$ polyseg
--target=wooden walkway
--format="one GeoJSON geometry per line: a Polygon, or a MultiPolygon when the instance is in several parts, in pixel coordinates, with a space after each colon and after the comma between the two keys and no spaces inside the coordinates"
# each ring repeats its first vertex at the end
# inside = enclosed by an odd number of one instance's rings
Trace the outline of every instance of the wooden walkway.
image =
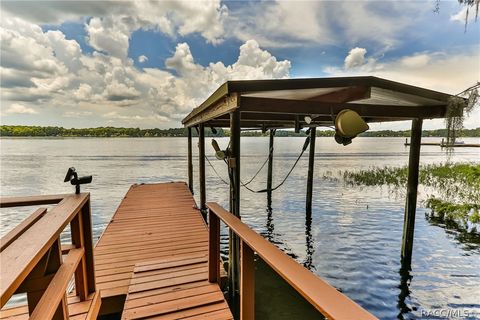
{"type": "MultiPolygon", "coordinates": [[[[100,309],[100,295],[102,309],[106,309],[103,314],[122,314],[123,319],[153,318],[158,319],[234,319],[218,284],[208,282],[208,229],[186,184],[178,182],[132,186],[121,203],[97,244],[94,251],[97,294],[90,295],[86,301],[82,302],[74,295],[68,297],[69,318],[74,320],[95,319],[100,309]]],[[[20,320],[29,318],[27,305],[0,310],[0,319],[20,320]]]]}
{"type": "Polygon", "coordinates": [[[189,190],[185,182],[156,184],[132,185],[97,244],[95,251],[95,260],[96,282],[103,299],[128,294],[124,307],[123,318],[130,319],[154,317],[160,319],[195,319],[199,317],[206,319],[233,319],[228,306],[218,285],[209,283],[207,266],[208,250],[208,230],[189,190]]]}

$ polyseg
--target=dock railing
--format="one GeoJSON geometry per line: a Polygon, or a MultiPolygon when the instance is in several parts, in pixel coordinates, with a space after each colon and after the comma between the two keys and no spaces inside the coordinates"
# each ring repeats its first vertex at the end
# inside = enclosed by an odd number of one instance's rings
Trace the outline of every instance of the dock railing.
{"type": "Polygon", "coordinates": [[[75,287],[75,292],[81,301],[85,301],[89,295],[96,292],[94,270],[92,230],[90,206],[90,197],[88,193],[81,194],[4,198],[0,199],[0,208],[10,207],[57,204],[51,208],[39,208],[1,239],[0,266],[1,277],[0,281],[1,303],[1,309],[14,294],[26,293],[27,297],[30,319],[69,319],[66,290],[74,275],[75,287]],[[70,223],[71,245],[62,245],[60,241],[60,235],[70,223]]]}
{"type": "Polygon", "coordinates": [[[254,252],[314,307],[328,319],[341,319],[364,320],[377,318],[323,280],[305,268],[260,235],[251,229],[238,218],[216,203],[207,203],[209,214],[209,281],[219,283],[220,279],[220,220],[224,222],[240,239],[240,320],[255,319],[255,287],[254,252]]]}

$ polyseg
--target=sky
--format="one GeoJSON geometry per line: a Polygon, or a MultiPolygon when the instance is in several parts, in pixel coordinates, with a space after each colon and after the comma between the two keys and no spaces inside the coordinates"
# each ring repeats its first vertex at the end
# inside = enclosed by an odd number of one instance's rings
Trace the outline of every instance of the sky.
{"type": "MultiPolygon", "coordinates": [[[[465,9],[455,1],[441,0],[436,13],[436,1],[220,1],[2,1],[0,5],[1,72],[0,123],[14,125],[48,125],[68,127],[91,127],[104,126],[154,128],[180,127],[182,118],[202,102],[220,85],[228,80],[348,76],[359,75],[372,75],[452,94],[457,94],[480,80],[480,25],[471,11],[465,31],[465,9]]],[[[372,129],[409,129],[409,122],[372,124],[372,129]]],[[[480,112],[477,108],[465,121],[465,128],[480,127],[480,112]]],[[[443,120],[428,120],[424,122],[424,129],[444,128],[443,120]]]]}

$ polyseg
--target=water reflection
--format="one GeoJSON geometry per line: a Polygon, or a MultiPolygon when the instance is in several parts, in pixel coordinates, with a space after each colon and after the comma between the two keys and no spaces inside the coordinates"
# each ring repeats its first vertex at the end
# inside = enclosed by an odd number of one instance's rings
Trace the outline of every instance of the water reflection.
{"type": "Polygon", "coordinates": [[[402,265],[399,271],[400,279],[400,284],[398,287],[400,291],[398,296],[398,300],[397,307],[399,311],[397,318],[400,319],[405,319],[404,315],[412,311],[407,304],[406,301],[410,294],[410,284],[413,278],[410,273],[411,270],[409,266],[402,264],[402,265]]]}
{"type": "Polygon", "coordinates": [[[306,212],[305,228],[306,242],[306,257],[303,263],[304,267],[308,269],[309,270],[315,269],[315,266],[313,264],[314,245],[314,240],[312,236],[312,217],[311,212],[306,212]]]}

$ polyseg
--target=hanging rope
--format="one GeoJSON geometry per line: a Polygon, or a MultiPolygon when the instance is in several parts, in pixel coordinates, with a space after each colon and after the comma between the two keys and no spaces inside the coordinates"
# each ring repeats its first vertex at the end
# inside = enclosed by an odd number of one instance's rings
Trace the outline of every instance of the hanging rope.
{"type": "Polygon", "coordinates": [[[257,176],[261,171],[267,163],[269,159],[273,152],[273,146],[272,146],[269,151],[269,155],[268,156],[262,165],[254,175],[248,182],[244,183],[242,181],[242,186],[246,186],[252,182],[257,176]]]}
{"type": "MultiPolygon", "coordinates": [[[[291,168],[283,180],[275,187],[270,189],[254,190],[248,187],[247,185],[254,180],[254,179],[262,169],[268,161],[268,157],[267,159],[250,181],[246,183],[240,182],[241,186],[242,186],[247,190],[253,193],[262,193],[274,191],[281,187],[286,181],[293,171],[306,150],[310,142],[310,138],[308,135],[302,148],[302,150],[291,168]]],[[[228,185],[229,183],[223,179],[214,167],[206,155],[205,156],[206,160],[212,168],[214,172],[217,176],[224,184],[228,185]]],[[[229,179],[233,186],[233,179],[229,173],[229,179]]],[[[273,153],[273,148],[271,148],[269,153],[273,153]]],[[[225,159],[225,163],[227,163],[225,159]]]]}
{"type": "Polygon", "coordinates": [[[210,161],[208,157],[205,154],[205,158],[212,169],[217,176],[224,184],[228,185],[229,183],[222,178],[213,165],[210,161]]]}
{"type": "MultiPolygon", "coordinates": [[[[263,168],[264,168],[273,152],[273,147],[271,147],[269,151],[269,154],[266,159],[262,165],[258,170],[252,177],[249,181],[245,183],[241,182],[242,186],[246,186],[249,184],[256,178],[263,168]]],[[[205,154],[205,158],[212,169],[219,179],[226,184],[228,184],[228,182],[223,179],[217,171],[206,155],[205,154]]]]}
{"type": "Polygon", "coordinates": [[[250,189],[250,188],[243,185],[248,191],[255,193],[260,193],[271,192],[276,190],[282,186],[291,174],[298,163],[301,157],[302,157],[310,142],[310,136],[307,136],[301,152],[299,156],[297,158],[291,169],[289,171],[283,180],[275,187],[270,189],[254,190],[250,189]]]}

